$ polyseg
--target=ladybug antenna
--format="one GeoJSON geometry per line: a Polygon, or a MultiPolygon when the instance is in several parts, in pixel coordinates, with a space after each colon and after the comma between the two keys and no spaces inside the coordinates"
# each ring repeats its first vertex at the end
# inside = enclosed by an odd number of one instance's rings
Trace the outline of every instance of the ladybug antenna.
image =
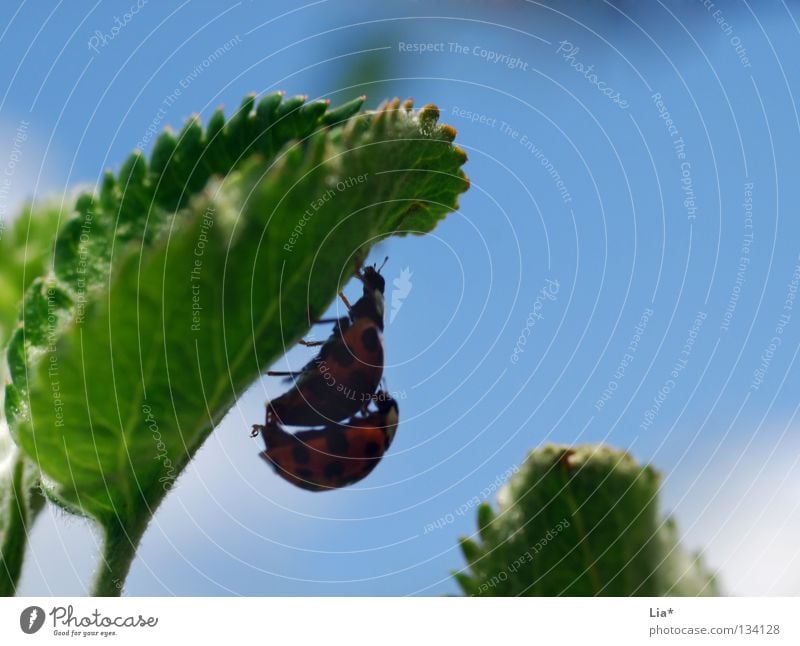
{"type": "Polygon", "coordinates": [[[383,262],[379,268],[376,268],[376,270],[379,274],[383,268],[386,264],[389,258],[390,257],[386,256],[383,262]]]}

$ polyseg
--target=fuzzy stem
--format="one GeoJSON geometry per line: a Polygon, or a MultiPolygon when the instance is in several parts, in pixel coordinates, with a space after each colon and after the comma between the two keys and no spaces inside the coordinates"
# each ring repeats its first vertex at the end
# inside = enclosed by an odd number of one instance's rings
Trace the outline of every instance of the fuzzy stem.
{"type": "MultiPolygon", "coordinates": [[[[26,466],[24,461],[18,457],[13,465],[9,479],[9,490],[6,494],[4,502],[6,509],[0,509],[0,514],[6,514],[3,536],[0,536],[0,597],[12,596],[16,594],[16,587],[21,573],[28,535],[35,519],[44,504],[44,499],[39,490],[31,485],[30,479],[26,477],[26,466]]],[[[0,502],[4,499],[0,491],[0,502]]]]}
{"type": "Polygon", "coordinates": [[[123,519],[114,519],[104,525],[105,532],[103,554],[97,571],[95,575],[92,591],[92,596],[120,596],[127,576],[136,553],[137,548],[147,523],[141,523],[141,527],[134,528],[126,527],[123,523],[123,519]]]}

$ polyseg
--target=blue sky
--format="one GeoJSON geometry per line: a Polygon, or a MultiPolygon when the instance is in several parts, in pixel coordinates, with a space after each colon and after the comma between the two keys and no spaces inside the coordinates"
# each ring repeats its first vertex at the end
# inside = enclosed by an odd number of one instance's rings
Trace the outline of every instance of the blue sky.
{"type": "MultiPolygon", "coordinates": [[[[62,3],[5,3],[3,9],[0,132],[9,149],[21,121],[31,124],[10,200],[95,183],[105,167],[116,169],[153,125],[178,127],[194,111],[205,119],[220,103],[233,110],[247,92],[283,91],[344,101],[365,91],[372,105],[394,95],[437,104],[468,154],[472,187],[454,213],[429,236],[389,240],[374,257],[389,255],[387,296],[406,267],[412,287],[386,332],[388,385],[408,395],[401,402],[401,425],[390,453],[370,477],[353,488],[319,495],[293,488],[266,469],[248,427],[263,417],[263,401],[281,390],[281,382],[266,378],[254,385],[217,429],[156,515],[125,587],[128,594],[227,594],[390,595],[455,593],[449,570],[463,566],[456,537],[474,532],[474,514],[455,511],[520,463],[528,450],[545,443],[610,442],[664,471],[663,510],[676,515],[687,546],[703,550],[728,591],[740,594],[800,593],[798,424],[800,305],[791,302],[793,273],[800,262],[798,151],[800,124],[793,94],[800,86],[800,7],[791,2],[647,3],[620,4],[558,3],[558,10],[538,3],[324,2],[311,3],[144,2],[116,33],[112,29],[137,0],[77,6],[62,3]],[[787,314],[765,370],[763,359],[787,314]],[[428,52],[409,51],[413,43],[433,46],[428,52]]],[[[83,594],[97,554],[97,538],[84,522],[48,509],[34,530],[21,590],[28,594],[83,594]]],[[[295,348],[286,359],[299,366],[309,354],[295,348]]]]}

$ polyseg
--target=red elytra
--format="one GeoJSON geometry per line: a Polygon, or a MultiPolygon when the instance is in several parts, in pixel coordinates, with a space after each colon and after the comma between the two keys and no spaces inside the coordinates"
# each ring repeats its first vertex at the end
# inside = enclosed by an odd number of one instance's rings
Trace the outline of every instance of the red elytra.
{"type": "Polygon", "coordinates": [[[280,477],[298,487],[315,492],[337,489],[360,481],[373,471],[393,441],[399,421],[399,409],[396,401],[385,393],[379,392],[373,397],[377,410],[373,412],[359,413],[345,423],[333,423],[319,429],[305,430],[292,435],[275,423],[263,426],[255,426],[253,431],[260,432],[265,441],[266,449],[260,456],[271,465],[280,477]]]}
{"type": "Polygon", "coordinates": [[[316,426],[346,419],[367,405],[377,389],[383,374],[384,358],[383,327],[385,281],[376,267],[372,266],[356,273],[363,286],[363,296],[349,308],[349,316],[337,319],[333,334],[322,346],[318,354],[298,373],[289,373],[296,378],[292,387],[285,393],[267,404],[266,426],[273,422],[296,426],[316,426]]]}

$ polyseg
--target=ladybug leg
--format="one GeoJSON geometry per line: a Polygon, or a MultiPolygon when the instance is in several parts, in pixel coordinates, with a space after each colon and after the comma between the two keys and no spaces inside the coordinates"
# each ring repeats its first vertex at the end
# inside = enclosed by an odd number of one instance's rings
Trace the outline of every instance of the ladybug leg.
{"type": "Polygon", "coordinates": [[[256,437],[266,429],[266,427],[262,425],[253,424],[251,432],[249,437],[256,437]]]}
{"type": "Polygon", "coordinates": [[[333,324],[335,325],[334,334],[340,334],[350,326],[351,319],[347,316],[343,317],[337,318],[318,319],[310,321],[310,325],[324,325],[333,324]]]}
{"type": "Polygon", "coordinates": [[[268,371],[266,376],[294,377],[301,375],[303,371],[268,371]]]}
{"type": "Polygon", "coordinates": [[[339,296],[348,310],[349,312],[352,308],[351,304],[349,301],[342,291],[339,291],[339,296]]]}
{"type": "Polygon", "coordinates": [[[325,343],[322,341],[310,341],[302,340],[302,338],[299,342],[300,345],[302,345],[306,347],[317,347],[322,345],[325,343]]]}
{"type": "MultiPolygon", "coordinates": [[[[338,318],[320,319],[315,318],[310,308],[307,313],[307,318],[309,325],[328,324],[334,324],[340,321],[338,318]]],[[[348,313],[350,308],[350,304],[349,303],[340,291],[340,295],[343,299],[348,308],[348,313]]]]}

